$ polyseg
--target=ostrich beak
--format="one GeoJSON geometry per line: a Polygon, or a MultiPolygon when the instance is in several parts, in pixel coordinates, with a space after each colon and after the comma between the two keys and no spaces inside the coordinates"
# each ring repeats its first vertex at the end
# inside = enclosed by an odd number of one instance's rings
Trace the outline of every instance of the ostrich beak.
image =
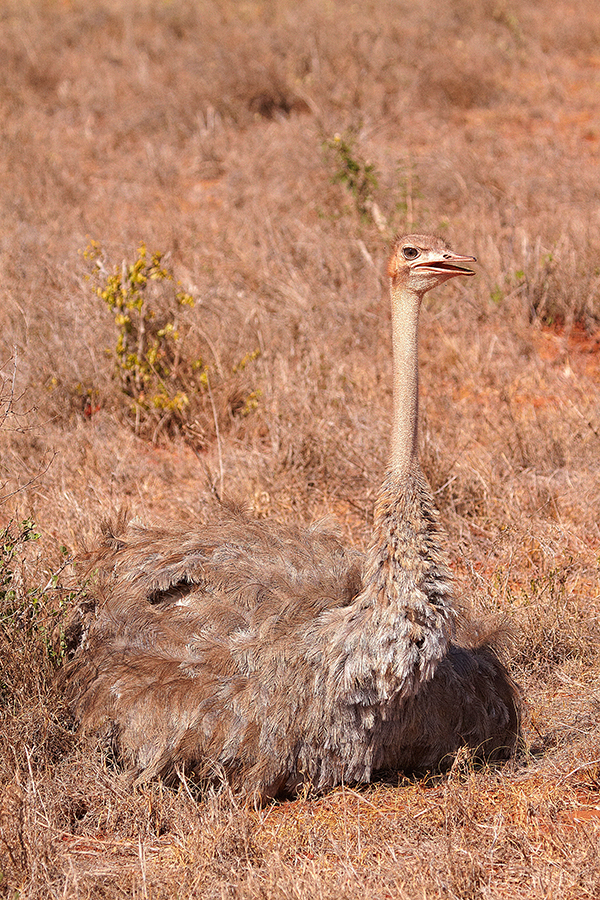
{"type": "Polygon", "coordinates": [[[460,275],[475,275],[475,272],[471,269],[460,266],[458,263],[471,262],[476,262],[476,258],[472,256],[468,256],[457,254],[448,250],[440,254],[439,258],[415,264],[414,268],[419,268],[438,273],[445,273],[450,277],[460,275]]]}

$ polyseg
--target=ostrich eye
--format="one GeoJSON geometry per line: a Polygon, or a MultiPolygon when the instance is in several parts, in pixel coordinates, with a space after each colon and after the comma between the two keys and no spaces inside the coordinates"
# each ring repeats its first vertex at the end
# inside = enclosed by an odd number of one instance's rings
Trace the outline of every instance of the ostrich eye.
{"type": "Polygon", "coordinates": [[[403,248],[403,254],[406,260],[413,260],[419,256],[419,250],[414,247],[408,246],[403,248]]]}

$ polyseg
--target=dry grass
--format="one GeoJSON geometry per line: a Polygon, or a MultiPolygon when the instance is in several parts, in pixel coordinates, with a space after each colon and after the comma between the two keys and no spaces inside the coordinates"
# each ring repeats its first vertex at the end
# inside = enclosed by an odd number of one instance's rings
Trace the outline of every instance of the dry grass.
{"type": "Polygon", "coordinates": [[[189,0],[5,0],[0,11],[0,241],[2,566],[0,572],[0,892],[5,897],[272,898],[593,898],[600,894],[600,730],[598,726],[600,361],[599,11],[596,3],[456,1],[418,4],[377,0],[365,4],[193,2],[189,0]],[[97,540],[100,519],[124,506],[147,522],[207,519],[221,488],[261,515],[307,522],[327,514],[361,547],[368,538],[373,497],[385,463],[391,394],[385,253],[394,229],[439,229],[460,249],[480,257],[479,276],[466,286],[451,284],[428,300],[422,323],[423,459],[447,528],[457,580],[478,615],[506,626],[506,655],[527,702],[526,751],[514,768],[475,772],[461,759],[446,779],[339,789],[328,796],[249,812],[227,796],[198,796],[191,784],[171,793],[158,784],[133,791],[99,748],[79,743],[63,706],[53,673],[69,642],[59,631],[64,611],[79,600],[80,583],[68,559],[97,540]],[[100,241],[112,266],[133,260],[140,242],[161,252],[196,305],[185,313],[185,363],[201,355],[214,374],[215,392],[198,398],[184,425],[136,433],[113,359],[117,338],[113,315],[91,289],[83,251],[91,238],[100,241]],[[351,193],[334,135],[346,141],[362,173],[372,164],[377,179],[351,193]],[[256,349],[261,352],[239,376],[233,366],[256,349]],[[39,537],[19,524],[30,518],[39,537]],[[258,404],[242,412],[250,394],[258,404]]]}

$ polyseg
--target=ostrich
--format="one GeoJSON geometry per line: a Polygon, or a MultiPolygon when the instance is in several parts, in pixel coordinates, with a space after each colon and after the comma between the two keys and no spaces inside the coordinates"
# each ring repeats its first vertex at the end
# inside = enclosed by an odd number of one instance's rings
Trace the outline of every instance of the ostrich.
{"type": "Polygon", "coordinates": [[[472,749],[479,759],[502,760],[513,753],[520,732],[518,694],[505,668],[487,642],[463,647],[453,639],[456,614],[452,583],[432,495],[417,458],[419,308],[425,292],[454,277],[475,274],[459,264],[475,260],[452,252],[442,238],[414,233],[395,239],[389,263],[392,308],[394,408],[390,466],[376,501],[372,542],[365,556],[344,547],[337,536],[316,525],[306,531],[292,527],[263,526],[234,511],[210,527],[160,529],[132,527],[121,538],[110,537],[99,557],[99,598],[81,644],[66,673],[71,708],[82,727],[104,735],[135,778],[174,778],[183,771],[201,779],[226,779],[234,791],[260,801],[295,794],[304,784],[318,793],[340,783],[367,783],[379,770],[414,771],[448,766],[461,745],[472,749]]]}

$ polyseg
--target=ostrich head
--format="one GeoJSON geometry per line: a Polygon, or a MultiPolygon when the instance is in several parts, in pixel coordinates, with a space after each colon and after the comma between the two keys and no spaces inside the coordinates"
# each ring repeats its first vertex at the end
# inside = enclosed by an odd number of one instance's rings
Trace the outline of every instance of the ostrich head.
{"type": "Polygon", "coordinates": [[[462,255],[454,253],[442,238],[430,235],[412,234],[398,237],[394,243],[388,265],[388,273],[395,289],[421,295],[451,278],[460,275],[475,275],[474,271],[457,264],[476,261],[475,257],[462,255]]]}

